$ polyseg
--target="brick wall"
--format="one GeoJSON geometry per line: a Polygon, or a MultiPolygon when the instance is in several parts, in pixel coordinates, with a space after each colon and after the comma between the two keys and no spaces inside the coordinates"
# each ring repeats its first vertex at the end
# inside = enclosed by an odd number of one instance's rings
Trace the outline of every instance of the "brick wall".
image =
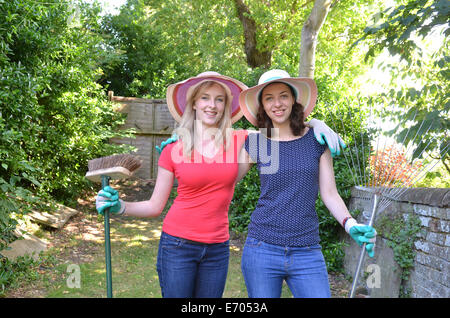
{"type": "MultiPolygon", "coordinates": [[[[411,297],[418,298],[431,297],[450,298],[450,211],[449,207],[450,199],[450,189],[416,188],[418,189],[410,189],[403,194],[375,219],[375,227],[379,226],[380,218],[387,215],[403,216],[411,213],[420,219],[422,230],[414,244],[415,255],[414,266],[408,280],[401,282],[401,268],[393,260],[393,252],[387,245],[387,239],[380,236],[377,239],[376,256],[373,260],[366,257],[365,269],[370,264],[378,264],[381,270],[381,283],[379,288],[367,288],[367,283],[363,280],[368,275],[363,273],[360,280],[372,297],[398,297],[400,287],[409,289],[411,297]]],[[[367,223],[369,218],[372,204],[366,192],[353,189],[350,210],[357,209],[362,211],[357,220],[362,223],[367,223]]],[[[349,245],[346,249],[345,269],[348,274],[353,276],[359,254],[359,247],[345,234],[345,238],[349,245]]]]}
{"type": "Polygon", "coordinates": [[[420,204],[418,203],[413,205],[414,212],[419,218],[423,227],[427,231],[415,243],[416,256],[415,263],[415,268],[410,277],[412,292],[412,297],[441,297],[450,298],[450,292],[450,209],[447,207],[430,205],[420,204]]]}

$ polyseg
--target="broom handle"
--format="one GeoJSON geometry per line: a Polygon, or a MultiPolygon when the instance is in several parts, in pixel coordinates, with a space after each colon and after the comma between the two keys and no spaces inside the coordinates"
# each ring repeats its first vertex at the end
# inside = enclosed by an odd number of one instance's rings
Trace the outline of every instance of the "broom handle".
{"type": "MultiPolygon", "coordinates": [[[[352,285],[349,297],[354,299],[357,284],[358,282],[359,276],[363,262],[365,257],[365,253],[366,243],[363,243],[362,245],[358,263],[354,276],[352,285]]],[[[368,224],[369,226],[373,226],[374,221],[379,201],[379,196],[378,194],[374,194],[373,201],[373,205],[370,219],[368,224]]]]}
{"type": "MultiPolygon", "coordinates": [[[[111,256],[110,233],[110,212],[108,207],[104,212],[104,221],[105,243],[105,250],[106,272],[107,294],[107,298],[112,298],[112,281],[111,260],[111,256]]],[[[102,189],[109,185],[110,176],[101,175],[102,189]]]]}

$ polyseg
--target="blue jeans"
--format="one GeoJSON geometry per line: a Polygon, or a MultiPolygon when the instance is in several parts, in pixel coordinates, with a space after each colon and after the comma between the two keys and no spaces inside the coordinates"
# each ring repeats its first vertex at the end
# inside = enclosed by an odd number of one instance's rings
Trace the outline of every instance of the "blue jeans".
{"type": "Polygon", "coordinates": [[[331,297],[326,266],[319,244],[313,246],[301,247],[288,247],[269,244],[253,238],[247,237],[243,252],[242,258],[241,267],[248,293],[249,298],[279,298],[281,294],[283,279],[286,281],[294,297],[299,298],[327,298],[331,297]]]}
{"type": "Polygon", "coordinates": [[[229,240],[223,243],[211,244],[205,244],[191,241],[162,232],[160,240],[157,261],[157,269],[161,288],[162,296],[168,298],[218,298],[222,297],[226,281],[229,259],[229,240]]]}

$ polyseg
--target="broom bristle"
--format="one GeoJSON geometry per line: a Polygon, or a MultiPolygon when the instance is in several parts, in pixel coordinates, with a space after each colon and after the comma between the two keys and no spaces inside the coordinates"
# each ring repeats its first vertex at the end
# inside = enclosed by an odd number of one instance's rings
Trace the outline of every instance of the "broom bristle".
{"type": "Polygon", "coordinates": [[[133,172],[140,168],[142,161],[137,157],[133,155],[129,154],[121,154],[117,155],[113,155],[94,159],[88,161],[88,168],[89,172],[116,167],[121,167],[125,168],[131,172],[133,172]]]}

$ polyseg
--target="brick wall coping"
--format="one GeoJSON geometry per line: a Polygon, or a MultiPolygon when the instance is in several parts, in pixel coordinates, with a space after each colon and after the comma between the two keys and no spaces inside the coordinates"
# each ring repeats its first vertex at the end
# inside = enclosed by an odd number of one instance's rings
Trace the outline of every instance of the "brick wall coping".
{"type": "MultiPolygon", "coordinates": [[[[401,190],[393,189],[389,190],[393,195],[395,197],[395,201],[412,203],[428,205],[430,206],[446,208],[450,206],[450,188],[410,188],[402,191],[401,190]]],[[[368,191],[360,190],[362,189],[352,188],[352,196],[355,197],[366,198],[371,195],[368,191]]]]}

